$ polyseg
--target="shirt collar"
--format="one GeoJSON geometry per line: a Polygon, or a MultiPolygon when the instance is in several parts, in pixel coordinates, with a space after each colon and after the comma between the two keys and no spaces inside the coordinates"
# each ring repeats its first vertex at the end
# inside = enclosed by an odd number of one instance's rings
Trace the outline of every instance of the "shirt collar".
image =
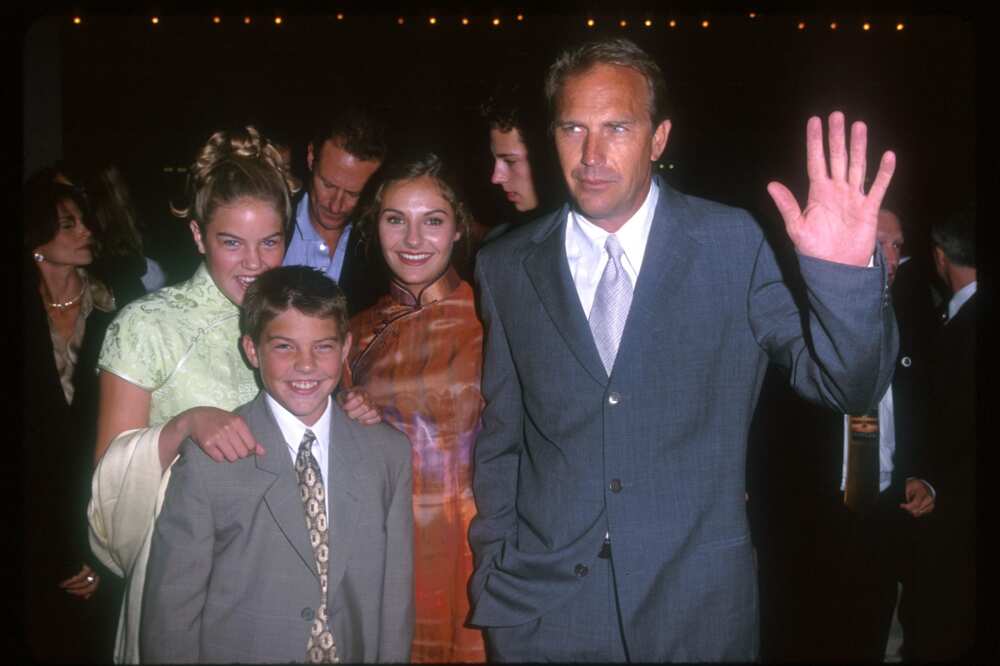
{"type": "MultiPolygon", "coordinates": [[[[640,208],[615,233],[628,261],[637,275],[641,267],[659,195],[659,188],[655,179],[651,179],[649,191],[640,208]]],[[[577,211],[570,209],[567,233],[570,237],[570,242],[581,255],[597,258],[604,252],[604,246],[609,233],[587,219],[577,211]]]]}
{"type": "Polygon", "coordinates": [[[317,422],[312,426],[306,426],[298,417],[287,410],[269,394],[265,392],[265,399],[289,448],[296,455],[306,429],[311,430],[316,438],[317,444],[325,449],[329,445],[332,408],[331,398],[328,398],[326,408],[317,422]]]}
{"type": "MultiPolygon", "coordinates": [[[[296,208],[295,218],[295,222],[293,233],[297,233],[303,241],[325,243],[324,239],[320,236],[310,219],[309,206],[309,197],[308,192],[303,194],[296,208]]],[[[338,242],[338,249],[344,246],[351,233],[353,223],[348,222],[345,226],[338,242]]]]}
{"type": "Polygon", "coordinates": [[[958,291],[954,293],[948,304],[948,320],[954,318],[963,305],[969,300],[976,291],[978,282],[974,280],[958,291]]]}
{"type": "Polygon", "coordinates": [[[309,195],[307,191],[303,195],[296,208],[295,219],[296,219],[295,230],[303,240],[320,240],[320,239],[309,217],[309,195]]]}

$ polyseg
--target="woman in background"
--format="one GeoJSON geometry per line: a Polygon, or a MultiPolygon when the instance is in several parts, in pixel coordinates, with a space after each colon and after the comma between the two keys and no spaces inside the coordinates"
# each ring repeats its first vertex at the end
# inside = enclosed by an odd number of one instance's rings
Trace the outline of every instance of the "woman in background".
{"type": "Polygon", "coordinates": [[[373,403],[381,408],[383,419],[407,435],[413,450],[415,542],[415,629],[411,658],[413,662],[481,662],[485,660],[482,633],[463,626],[469,610],[466,586],[474,566],[466,535],[475,510],[471,486],[471,455],[484,403],[480,390],[482,363],[482,327],[477,318],[472,287],[458,276],[451,262],[456,243],[468,237],[471,217],[456,193],[454,182],[437,155],[426,153],[385,166],[383,178],[365,215],[362,230],[370,244],[377,244],[392,275],[390,293],[351,320],[350,328],[355,343],[349,358],[351,382],[365,389],[373,403]]]}
{"type": "Polygon", "coordinates": [[[110,630],[119,587],[91,553],[87,540],[85,510],[89,497],[92,462],[91,453],[97,415],[96,359],[105,331],[113,315],[115,300],[109,289],[86,270],[93,261],[93,237],[85,219],[86,203],[80,190],[55,181],[55,171],[47,168],[30,179],[25,190],[24,211],[23,376],[25,490],[26,582],[28,657],[38,662],[91,663],[107,662],[111,656],[110,630]]]}

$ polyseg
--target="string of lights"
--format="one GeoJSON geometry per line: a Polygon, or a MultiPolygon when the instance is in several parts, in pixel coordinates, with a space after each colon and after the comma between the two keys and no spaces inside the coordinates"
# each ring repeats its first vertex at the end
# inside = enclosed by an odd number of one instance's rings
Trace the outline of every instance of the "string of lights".
{"type": "MultiPolygon", "coordinates": [[[[622,29],[633,27],[647,29],[663,28],[674,29],[689,27],[708,30],[715,26],[717,21],[731,23],[743,19],[758,23],[762,16],[755,10],[738,16],[731,15],[716,17],[667,17],[655,18],[646,14],[638,16],[633,20],[627,17],[613,17],[584,15],[579,17],[559,17],[590,29],[616,25],[622,29]]],[[[508,24],[524,23],[530,18],[522,12],[510,16],[492,15],[439,16],[434,14],[424,16],[412,15],[398,15],[391,19],[399,26],[424,24],[430,27],[457,25],[464,27],[483,26],[499,29],[508,24]]],[[[855,19],[850,22],[833,19],[828,22],[818,19],[792,18],[786,15],[775,15],[770,20],[784,22],[798,31],[827,29],[831,31],[857,29],[868,33],[876,28],[902,32],[909,26],[902,18],[887,18],[876,21],[869,18],[855,19]]],[[[225,23],[241,23],[249,27],[257,22],[270,23],[279,28],[295,18],[275,13],[267,16],[258,15],[226,16],[214,14],[205,18],[216,26],[225,23]]],[[[86,16],[75,14],[68,18],[73,25],[81,27],[104,19],[102,15],[86,16]]],[[[169,19],[156,15],[150,15],[147,20],[154,27],[170,23],[169,19]]],[[[353,18],[342,11],[331,16],[341,23],[353,18]]]]}

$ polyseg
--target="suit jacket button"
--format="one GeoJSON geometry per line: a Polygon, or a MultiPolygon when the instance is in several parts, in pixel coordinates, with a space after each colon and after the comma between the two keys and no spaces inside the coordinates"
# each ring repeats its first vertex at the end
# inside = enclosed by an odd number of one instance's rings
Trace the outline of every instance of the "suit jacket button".
{"type": "Polygon", "coordinates": [[[618,405],[621,401],[621,395],[617,392],[611,392],[608,397],[608,403],[613,406],[618,405]]]}
{"type": "Polygon", "coordinates": [[[614,478],[610,483],[610,490],[614,493],[619,493],[622,489],[623,485],[620,479],[614,478]]]}
{"type": "Polygon", "coordinates": [[[910,367],[912,363],[911,359],[907,356],[903,356],[900,361],[902,366],[905,367],[910,367]]]}
{"type": "Polygon", "coordinates": [[[302,619],[308,622],[312,622],[314,618],[314,610],[308,607],[302,608],[301,615],[302,619]]]}
{"type": "Polygon", "coordinates": [[[585,565],[581,564],[577,564],[574,569],[574,573],[578,578],[582,578],[588,575],[590,569],[585,565]]]}

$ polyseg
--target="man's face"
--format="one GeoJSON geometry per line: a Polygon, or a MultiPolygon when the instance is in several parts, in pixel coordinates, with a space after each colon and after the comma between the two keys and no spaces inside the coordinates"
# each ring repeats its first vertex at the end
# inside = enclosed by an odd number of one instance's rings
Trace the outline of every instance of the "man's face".
{"type": "Polygon", "coordinates": [[[659,158],[666,145],[671,123],[665,120],[654,130],[649,112],[649,91],[644,76],[634,69],[615,65],[598,64],[583,72],[567,78],[558,95],[554,128],[556,146],[565,180],[578,209],[591,221],[610,232],[617,231],[641,206],[649,188],[653,161],[659,158]]]}
{"type": "Polygon", "coordinates": [[[513,128],[508,131],[503,131],[497,128],[490,128],[490,146],[494,159],[494,168],[491,178],[492,183],[500,186],[508,199],[519,212],[527,212],[537,207],[538,201],[534,186],[527,149],[517,128],[513,128]]]}
{"type": "Polygon", "coordinates": [[[307,153],[307,161],[311,174],[311,184],[309,205],[311,222],[321,229],[334,230],[343,228],[352,212],[367,181],[379,166],[381,162],[374,160],[360,160],[345,150],[337,141],[326,140],[317,154],[314,146],[310,143],[307,153]]]}
{"type": "Polygon", "coordinates": [[[881,246],[888,268],[888,280],[891,285],[893,281],[900,262],[904,238],[899,218],[891,211],[883,209],[878,212],[877,241],[881,246]]]}
{"type": "Polygon", "coordinates": [[[327,400],[339,383],[343,365],[350,349],[351,337],[349,333],[342,337],[337,322],[332,319],[309,316],[293,308],[288,308],[265,326],[256,345],[248,335],[242,337],[243,348],[251,364],[260,371],[261,382],[269,394],[280,404],[307,425],[312,426],[322,415],[327,405],[327,400]]]}

